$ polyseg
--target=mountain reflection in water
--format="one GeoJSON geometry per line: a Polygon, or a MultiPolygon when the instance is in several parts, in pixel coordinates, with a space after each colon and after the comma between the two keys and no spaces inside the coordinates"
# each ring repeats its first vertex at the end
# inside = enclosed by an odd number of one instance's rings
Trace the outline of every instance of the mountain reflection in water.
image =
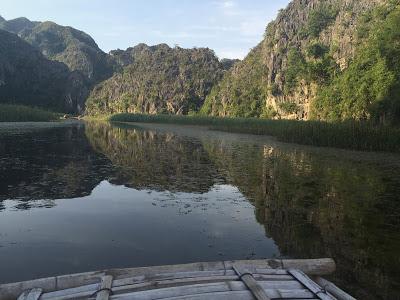
{"type": "Polygon", "coordinates": [[[357,153],[280,144],[263,137],[222,133],[199,128],[152,125],[130,126],[90,122],[51,127],[14,130],[0,130],[0,281],[4,282],[114,267],[126,267],[214,260],[277,257],[309,258],[318,257],[334,257],[339,269],[332,279],[362,299],[395,299],[400,292],[400,210],[399,199],[400,191],[399,156],[357,153]]]}

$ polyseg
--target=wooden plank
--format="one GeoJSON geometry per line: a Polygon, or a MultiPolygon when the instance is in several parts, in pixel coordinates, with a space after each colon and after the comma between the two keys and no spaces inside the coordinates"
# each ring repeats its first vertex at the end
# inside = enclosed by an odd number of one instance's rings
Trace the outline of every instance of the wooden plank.
{"type": "Polygon", "coordinates": [[[51,277],[53,278],[48,278],[31,281],[0,285],[0,300],[7,299],[5,300],[12,299],[17,299],[20,294],[24,291],[33,289],[34,288],[41,288],[45,291],[50,291],[56,289],[56,277],[51,277]]]}
{"type": "Polygon", "coordinates": [[[111,293],[111,292],[113,277],[109,275],[102,277],[100,287],[98,294],[97,292],[96,300],[108,300],[111,293]]]}
{"type": "Polygon", "coordinates": [[[323,288],[329,292],[338,299],[341,300],[356,300],[355,298],[348,294],[344,291],[331,282],[320,277],[317,277],[315,281],[318,284],[323,288]]]}
{"type": "MultiPolygon", "coordinates": [[[[146,290],[157,288],[162,288],[178,286],[186,285],[190,284],[209,283],[218,283],[213,280],[202,281],[204,282],[198,281],[188,281],[188,279],[177,279],[179,280],[162,281],[152,282],[148,282],[141,284],[130,285],[113,288],[113,293],[125,293],[129,291],[146,290]]],[[[269,289],[303,289],[303,286],[298,282],[294,280],[290,281],[265,281],[258,283],[262,286],[269,289]]],[[[230,279],[226,281],[231,281],[230,279]]]]}
{"type": "MultiPolygon", "coordinates": [[[[243,291],[230,291],[226,292],[208,293],[193,295],[189,295],[173,297],[165,298],[158,298],[165,300],[254,300],[254,295],[248,290],[243,291]]],[[[140,298],[134,298],[134,295],[122,295],[117,298],[113,298],[111,299],[126,300],[143,300],[140,298]]],[[[297,300],[300,298],[285,298],[285,300],[297,300]]],[[[316,300],[318,299],[312,298],[305,298],[308,300],[316,300]]],[[[151,300],[156,300],[156,298],[151,300]]]]}
{"type": "Polygon", "coordinates": [[[322,300],[335,300],[335,298],[333,297],[324,290],[316,283],[312,280],[306,275],[302,272],[298,270],[288,270],[289,273],[305,286],[312,292],[316,295],[316,297],[322,300]]]}
{"type": "Polygon", "coordinates": [[[237,266],[233,266],[234,271],[240,276],[240,280],[244,282],[244,283],[247,287],[252,293],[257,300],[271,300],[264,290],[258,283],[254,278],[253,275],[248,272],[248,270],[240,270],[237,266]]]}
{"type": "Polygon", "coordinates": [[[40,297],[43,291],[42,289],[38,288],[33,288],[35,289],[28,290],[23,292],[18,298],[18,300],[38,300],[40,297]]]}
{"type": "Polygon", "coordinates": [[[28,295],[30,291],[31,290],[27,290],[23,292],[22,292],[17,299],[18,300],[25,300],[28,295]]]}
{"type": "MultiPolygon", "coordinates": [[[[244,291],[234,291],[214,293],[207,293],[195,295],[178,296],[176,297],[160,298],[166,300],[254,300],[254,297],[250,291],[246,290],[244,291]]],[[[122,295],[117,298],[113,298],[111,299],[126,300],[138,300],[141,298],[135,298],[134,294],[129,294],[125,295],[122,295]]]]}
{"type": "MultiPolygon", "coordinates": [[[[125,298],[127,294],[131,295],[131,299],[151,300],[156,299],[162,299],[170,297],[189,296],[198,294],[211,293],[234,291],[240,291],[247,290],[247,286],[243,282],[237,281],[228,282],[184,286],[151,290],[135,292],[117,295],[112,296],[111,299],[116,299],[125,298]]],[[[270,289],[265,291],[270,298],[296,298],[309,299],[314,297],[313,293],[305,289],[270,289]]]]}
{"type": "Polygon", "coordinates": [[[285,270],[279,269],[265,269],[257,268],[254,270],[254,274],[274,275],[286,275],[289,273],[285,270]]]}
{"type": "MultiPolygon", "coordinates": [[[[218,281],[225,280],[239,280],[238,276],[232,271],[230,272],[225,272],[229,275],[223,276],[221,272],[220,275],[215,275],[214,276],[215,272],[204,272],[204,275],[210,274],[210,276],[193,276],[188,275],[184,273],[171,274],[167,276],[142,276],[123,279],[115,280],[113,284],[113,287],[150,282],[166,280],[183,279],[189,279],[189,281],[205,281],[214,280],[218,281]]],[[[284,280],[291,280],[294,278],[289,275],[266,275],[254,274],[254,277],[258,280],[271,280],[269,281],[277,280],[275,281],[284,280]]]]}
{"type": "Polygon", "coordinates": [[[91,295],[100,288],[100,283],[97,284],[95,284],[87,285],[75,288],[61,290],[53,292],[46,293],[42,295],[40,300],[55,299],[57,299],[63,297],[70,296],[76,294],[80,294],[84,293],[85,297],[91,295]]]}
{"type": "Polygon", "coordinates": [[[309,260],[281,260],[282,264],[281,269],[290,270],[292,269],[299,270],[306,274],[310,276],[318,276],[329,275],[333,274],[336,270],[336,265],[334,259],[311,259],[309,260]]]}
{"type": "Polygon", "coordinates": [[[239,278],[236,276],[209,276],[211,277],[188,278],[175,279],[169,280],[151,281],[147,281],[129,285],[117,286],[112,290],[118,291],[126,289],[133,289],[154,288],[155,286],[164,287],[172,286],[177,285],[191,284],[202,283],[211,283],[215,282],[228,281],[236,280],[239,278]]]}
{"type": "Polygon", "coordinates": [[[182,272],[207,271],[218,271],[231,269],[233,265],[239,265],[246,269],[253,271],[257,268],[262,269],[278,269],[289,268],[298,269],[309,275],[321,276],[330,274],[335,271],[335,262],[331,259],[299,260],[284,260],[268,259],[266,260],[211,262],[186,264],[182,265],[164,266],[135,268],[121,269],[115,269],[53,277],[23,282],[0,285],[0,300],[5,299],[15,299],[25,290],[35,288],[42,288],[44,292],[50,292],[98,283],[98,278],[106,275],[110,275],[117,279],[121,279],[134,276],[147,276],[155,274],[182,272]]]}
{"type": "MultiPolygon", "coordinates": [[[[136,284],[120,286],[113,286],[113,293],[126,293],[132,291],[142,291],[151,290],[155,288],[159,289],[163,288],[197,284],[202,283],[219,283],[213,278],[209,278],[191,278],[146,282],[136,284]]],[[[87,297],[95,293],[98,289],[98,285],[90,285],[88,286],[48,293],[42,296],[41,300],[50,300],[73,299],[87,297]]],[[[261,281],[258,283],[266,289],[276,289],[289,290],[302,289],[302,285],[294,280],[280,280],[278,281],[274,280],[272,281],[261,281]]],[[[223,277],[222,283],[232,280],[238,280],[238,276],[230,277],[223,277]]]]}

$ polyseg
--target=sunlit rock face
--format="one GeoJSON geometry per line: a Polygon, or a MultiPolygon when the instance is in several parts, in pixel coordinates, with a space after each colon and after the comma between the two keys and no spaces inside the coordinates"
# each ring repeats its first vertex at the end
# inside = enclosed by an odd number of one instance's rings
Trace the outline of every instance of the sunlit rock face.
{"type": "MultiPolygon", "coordinates": [[[[316,80],[311,80],[305,76],[299,76],[293,86],[288,87],[290,72],[288,66],[291,49],[297,49],[310,61],[315,61],[315,58],[307,57],[311,45],[320,45],[328,51],[338,69],[345,69],[353,58],[360,41],[358,35],[358,25],[360,17],[367,12],[389,1],[381,0],[293,0],[287,7],[281,11],[275,21],[271,22],[266,29],[264,40],[252,50],[244,60],[236,64],[225,76],[221,83],[216,86],[208,96],[202,111],[206,113],[219,116],[263,117],[289,119],[308,120],[311,116],[311,105],[316,96],[321,83],[316,80]],[[319,28],[310,27],[314,21],[319,23],[319,28]],[[320,13],[326,7],[328,12],[320,13]],[[319,12],[321,16],[317,20],[319,12]]],[[[314,70],[313,74],[317,77],[323,77],[314,70]]]]}

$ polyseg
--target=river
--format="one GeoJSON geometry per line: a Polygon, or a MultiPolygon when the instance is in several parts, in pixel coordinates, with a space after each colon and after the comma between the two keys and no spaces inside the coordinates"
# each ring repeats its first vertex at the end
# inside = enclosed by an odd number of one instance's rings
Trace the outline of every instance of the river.
{"type": "Polygon", "coordinates": [[[0,282],[4,283],[57,275],[104,269],[220,260],[270,258],[312,258],[331,257],[336,259],[338,270],[330,279],[362,299],[399,299],[400,287],[400,155],[355,152],[278,143],[273,138],[213,131],[202,127],[138,124],[134,126],[94,122],[68,122],[64,123],[0,124],[0,282]]]}

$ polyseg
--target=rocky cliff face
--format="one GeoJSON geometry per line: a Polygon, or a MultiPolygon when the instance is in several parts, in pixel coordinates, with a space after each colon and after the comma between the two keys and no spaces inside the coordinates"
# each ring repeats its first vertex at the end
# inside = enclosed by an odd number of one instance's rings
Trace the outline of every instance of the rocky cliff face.
{"type": "Polygon", "coordinates": [[[33,106],[37,106],[57,111],[72,112],[83,109],[84,103],[88,93],[86,86],[86,79],[78,72],[70,72],[66,66],[62,63],[48,60],[35,48],[21,39],[15,34],[0,30],[0,103],[10,103],[23,104],[33,106]]]}
{"type": "Polygon", "coordinates": [[[192,111],[197,111],[203,103],[206,96],[216,82],[222,78],[224,72],[224,68],[211,49],[193,49],[171,48],[165,44],[154,46],[148,46],[143,43],[125,51],[119,50],[111,52],[111,56],[121,66],[122,71],[117,73],[111,78],[97,85],[91,94],[87,102],[87,113],[92,114],[130,112],[155,114],[159,113],[186,114],[192,111]]]}
{"type": "Polygon", "coordinates": [[[279,14],[276,20],[268,25],[264,39],[248,56],[243,62],[239,63],[225,77],[219,85],[214,88],[202,109],[203,113],[222,116],[244,116],[269,117],[306,120],[310,118],[310,104],[315,99],[318,88],[326,75],[320,72],[324,64],[331,64],[332,68],[345,69],[353,57],[359,41],[358,22],[361,15],[388,1],[382,0],[294,0],[283,10],[279,14]],[[302,58],[307,63],[312,63],[315,69],[307,76],[301,72],[301,63],[302,58]],[[242,82],[249,82],[246,86],[242,82]]]}

